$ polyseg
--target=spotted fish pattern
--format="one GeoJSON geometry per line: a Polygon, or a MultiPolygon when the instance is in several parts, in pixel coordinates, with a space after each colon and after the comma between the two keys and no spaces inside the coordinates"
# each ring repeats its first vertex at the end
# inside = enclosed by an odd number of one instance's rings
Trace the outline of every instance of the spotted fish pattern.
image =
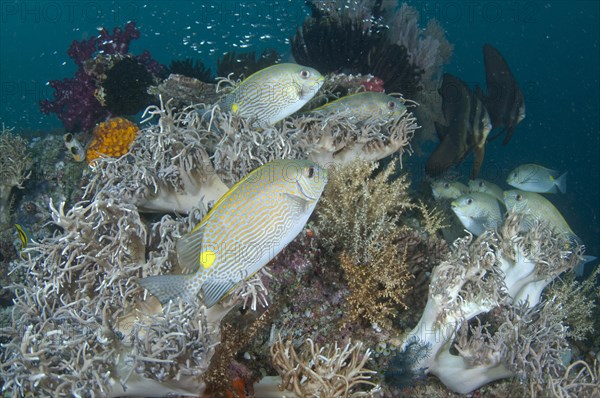
{"type": "Polygon", "coordinates": [[[290,63],[283,63],[274,65],[256,72],[244,80],[229,94],[223,100],[220,104],[221,109],[228,111],[241,117],[254,120],[253,127],[264,128],[271,126],[302,108],[318,91],[323,84],[324,78],[318,71],[312,68],[290,63]]]}
{"type": "Polygon", "coordinates": [[[188,301],[193,300],[201,291],[204,304],[209,308],[215,304],[239,283],[256,273],[273,258],[301,232],[321,195],[327,181],[327,171],[311,161],[303,160],[275,160],[256,169],[230,189],[214,206],[198,226],[178,241],[176,249],[180,266],[195,273],[184,275],[169,275],[146,277],[139,282],[164,304],[180,297],[188,301]]]}

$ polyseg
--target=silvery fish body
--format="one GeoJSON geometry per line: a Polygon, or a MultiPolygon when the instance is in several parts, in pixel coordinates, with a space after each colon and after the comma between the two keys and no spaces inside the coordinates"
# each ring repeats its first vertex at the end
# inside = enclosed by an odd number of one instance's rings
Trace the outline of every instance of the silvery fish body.
{"type": "Polygon", "coordinates": [[[340,112],[348,112],[348,117],[358,122],[364,121],[372,118],[376,120],[379,119],[388,120],[392,118],[401,116],[408,111],[402,100],[392,96],[379,92],[361,92],[343,97],[317,108],[310,110],[309,112],[323,115],[327,115],[340,112]]]}
{"type": "Polygon", "coordinates": [[[256,72],[244,80],[230,93],[226,96],[220,104],[221,109],[229,111],[238,116],[254,120],[253,126],[259,128],[266,128],[294,113],[304,106],[318,91],[323,84],[324,78],[318,71],[312,68],[290,63],[283,63],[274,65],[256,72]]]}
{"type": "Polygon", "coordinates": [[[554,170],[535,164],[524,164],[514,169],[509,175],[506,182],[510,185],[518,189],[531,192],[544,193],[555,193],[559,191],[565,194],[566,190],[566,185],[567,173],[561,174],[554,170]]]}
{"type": "Polygon", "coordinates": [[[510,190],[504,192],[504,200],[508,213],[522,213],[526,215],[525,224],[526,230],[536,220],[546,221],[555,232],[564,236],[568,239],[574,241],[580,241],[571,229],[561,214],[552,203],[541,195],[536,193],[519,190],[510,190]]]}
{"type": "Polygon", "coordinates": [[[211,307],[239,283],[257,272],[273,258],[301,232],[321,195],[327,181],[327,171],[311,161],[299,160],[275,160],[256,169],[235,185],[220,199],[197,227],[177,242],[177,254],[181,268],[196,271],[192,274],[155,276],[142,279],[140,283],[164,303],[181,297],[190,302],[201,291],[205,306],[211,307]]]}
{"type": "Polygon", "coordinates": [[[455,199],[469,192],[468,187],[464,184],[458,181],[449,181],[441,179],[436,179],[431,182],[433,196],[437,200],[451,199],[455,199]]]}
{"type": "Polygon", "coordinates": [[[500,203],[504,204],[503,194],[503,190],[497,185],[486,180],[477,178],[469,181],[468,185],[470,192],[481,192],[486,193],[495,197],[500,203]]]}
{"type": "Polygon", "coordinates": [[[451,204],[451,208],[466,229],[473,234],[478,236],[487,230],[493,230],[502,223],[502,212],[499,201],[494,196],[481,192],[472,192],[455,199],[451,204]]]}

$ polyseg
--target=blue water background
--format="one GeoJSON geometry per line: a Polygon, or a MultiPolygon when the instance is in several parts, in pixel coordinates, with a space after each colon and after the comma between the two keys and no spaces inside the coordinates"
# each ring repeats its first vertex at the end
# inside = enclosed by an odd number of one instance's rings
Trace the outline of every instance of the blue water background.
{"type": "MultiPolygon", "coordinates": [[[[588,253],[600,256],[600,127],[599,40],[600,34],[599,3],[595,1],[444,1],[440,2],[409,2],[419,10],[423,19],[436,18],[443,24],[449,39],[455,46],[452,62],[446,69],[472,85],[485,83],[482,54],[483,43],[491,43],[504,55],[523,88],[527,106],[527,115],[506,147],[495,141],[488,145],[482,176],[501,185],[510,170],[521,163],[537,163],[569,173],[568,194],[550,197],[588,247],[588,253]]],[[[133,19],[141,30],[141,38],[132,43],[131,52],[136,54],[147,48],[160,63],[168,64],[172,59],[199,58],[214,70],[218,56],[228,50],[247,51],[273,47],[284,54],[284,61],[290,58],[287,40],[308,13],[301,0],[281,1],[204,1],[200,2],[180,1],[2,1],[0,12],[0,121],[21,131],[30,130],[48,130],[61,126],[56,117],[41,115],[37,102],[53,94],[47,80],[71,77],[77,69],[65,52],[73,39],[81,40],[97,34],[97,27],[121,26],[133,19]]],[[[406,166],[418,181],[423,174],[424,156],[405,159],[406,166]]]]}

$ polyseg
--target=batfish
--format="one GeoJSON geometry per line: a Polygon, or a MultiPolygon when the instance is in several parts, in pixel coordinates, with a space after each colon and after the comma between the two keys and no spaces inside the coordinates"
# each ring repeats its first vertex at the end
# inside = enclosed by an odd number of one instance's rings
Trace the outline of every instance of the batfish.
{"type": "Polygon", "coordinates": [[[503,145],[507,144],[511,138],[517,126],[525,117],[525,103],[523,94],[517,81],[510,69],[507,63],[499,51],[489,44],[485,44],[483,48],[484,59],[486,75],[486,91],[485,95],[478,86],[476,90],[478,95],[484,103],[490,117],[493,129],[502,129],[489,139],[492,140],[505,133],[507,133],[503,141],[503,145]]]}
{"type": "Polygon", "coordinates": [[[447,73],[443,75],[442,85],[439,92],[442,98],[442,111],[447,125],[440,125],[436,123],[436,131],[441,142],[430,156],[426,164],[426,173],[433,177],[439,176],[449,168],[460,164],[470,153],[474,151],[475,157],[471,173],[471,180],[477,176],[484,158],[486,140],[492,126],[490,116],[483,102],[463,81],[452,75],[447,73]]]}

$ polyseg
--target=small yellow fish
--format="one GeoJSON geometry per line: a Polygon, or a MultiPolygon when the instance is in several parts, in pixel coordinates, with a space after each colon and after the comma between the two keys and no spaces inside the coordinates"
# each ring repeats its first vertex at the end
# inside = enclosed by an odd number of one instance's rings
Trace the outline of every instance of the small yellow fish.
{"type": "Polygon", "coordinates": [[[259,128],[266,128],[274,124],[299,110],[318,92],[324,81],[324,77],[315,69],[292,63],[284,63],[271,66],[256,72],[244,80],[230,93],[226,96],[220,104],[221,109],[229,111],[238,116],[254,120],[253,126],[259,128]]]}
{"type": "Polygon", "coordinates": [[[16,224],[14,225],[18,235],[20,243],[21,243],[21,251],[25,249],[28,245],[30,240],[27,233],[23,227],[20,224],[16,224]]]}
{"type": "Polygon", "coordinates": [[[491,195],[497,199],[500,203],[504,204],[503,191],[498,185],[482,179],[474,179],[469,181],[468,185],[470,192],[482,192],[491,195]]]}
{"type": "Polygon", "coordinates": [[[525,224],[527,230],[533,222],[537,220],[544,221],[559,234],[563,235],[568,239],[575,242],[579,242],[580,240],[571,229],[561,214],[552,203],[541,195],[536,193],[519,190],[510,190],[504,192],[504,202],[509,213],[522,213],[526,215],[525,224]]]}
{"type": "Polygon", "coordinates": [[[357,122],[361,122],[371,118],[378,119],[388,119],[401,116],[408,111],[402,100],[392,96],[379,92],[361,92],[343,97],[311,110],[308,112],[324,115],[340,112],[348,111],[351,118],[357,122]]]}
{"type": "Polygon", "coordinates": [[[554,170],[535,164],[524,164],[514,169],[509,175],[506,181],[509,185],[521,190],[540,193],[558,193],[556,192],[566,193],[567,185],[567,173],[561,174],[554,170]]]}
{"type": "Polygon", "coordinates": [[[457,216],[465,228],[474,235],[480,235],[487,230],[493,230],[501,224],[503,218],[500,204],[494,196],[481,192],[472,192],[458,198],[451,202],[451,209],[457,216]]]}
{"type": "Polygon", "coordinates": [[[451,181],[440,179],[438,179],[431,182],[433,196],[436,200],[451,199],[455,199],[469,192],[468,187],[464,184],[460,182],[456,181],[451,181]]]}
{"type": "Polygon", "coordinates": [[[180,267],[196,273],[185,275],[173,275],[153,276],[142,279],[139,283],[159,299],[163,304],[181,297],[190,303],[201,290],[204,303],[209,309],[239,283],[257,272],[273,258],[301,232],[321,195],[327,181],[327,171],[310,160],[275,160],[256,169],[230,189],[214,206],[197,227],[178,241],[176,249],[180,267]]]}

